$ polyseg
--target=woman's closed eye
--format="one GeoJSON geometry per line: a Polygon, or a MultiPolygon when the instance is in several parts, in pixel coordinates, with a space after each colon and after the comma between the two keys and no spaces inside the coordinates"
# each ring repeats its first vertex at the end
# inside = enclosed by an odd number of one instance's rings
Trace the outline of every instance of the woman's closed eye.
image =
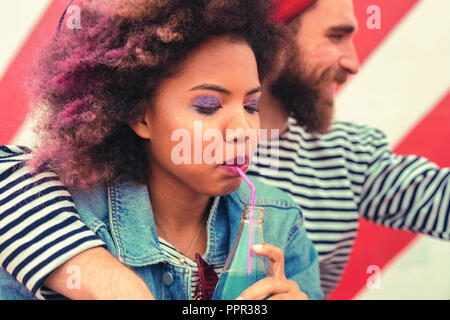
{"type": "Polygon", "coordinates": [[[208,115],[213,114],[218,111],[218,110],[222,108],[222,106],[212,106],[206,107],[197,105],[193,106],[196,108],[197,112],[201,113],[202,114],[206,114],[208,115]]]}
{"type": "MultiPolygon", "coordinates": [[[[192,105],[196,110],[197,112],[202,114],[211,115],[217,112],[218,110],[223,108],[220,98],[213,96],[203,96],[193,100],[192,105]]],[[[254,98],[245,102],[243,106],[246,111],[250,114],[253,114],[259,112],[259,108],[258,106],[259,102],[259,98],[254,98]]]]}
{"type": "Polygon", "coordinates": [[[245,103],[244,108],[251,114],[253,114],[259,112],[259,98],[253,98],[245,103]]]}
{"type": "Polygon", "coordinates": [[[197,111],[198,112],[202,114],[212,114],[219,110],[221,107],[222,109],[222,103],[219,97],[210,95],[205,95],[195,99],[192,101],[192,105],[197,111]]]}

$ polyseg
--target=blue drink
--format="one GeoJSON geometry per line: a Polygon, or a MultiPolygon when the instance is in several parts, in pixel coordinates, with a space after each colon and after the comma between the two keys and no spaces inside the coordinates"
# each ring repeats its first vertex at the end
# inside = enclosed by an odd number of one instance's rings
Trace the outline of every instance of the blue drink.
{"type": "Polygon", "coordinates": [[[234,300],[244,291],[249,287],[266,276],[264,273],[260,272],[259,273],[253,272],[248,276],[246,272],[238,271],[235,272],[232,271],[222,274],[219,280],[218,285],[214,293],[213,298],[215,300],[234,300]]]}

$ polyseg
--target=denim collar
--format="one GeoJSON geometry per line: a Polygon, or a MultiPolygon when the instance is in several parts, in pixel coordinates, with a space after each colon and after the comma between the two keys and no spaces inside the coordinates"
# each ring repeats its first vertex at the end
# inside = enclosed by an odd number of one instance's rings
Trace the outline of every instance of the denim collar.
{"type": "MultiPolygon", "coordinates": [[[[168,260],[159,246],[158,235],[154,221],[154,217],[146,184],[128,183],[115,184],[108,187],[109,222],[113,239],[115,243],[117,255],[119,260],[128,266],[137,267],[154,264],[161,262],[168,262],[168,260]]],[[[207,250],[204,257],[212,261],[216,260],[217,255],[223,256],[224,252],[213,244],[221,242],[214,228],[220,205],[225,200],[220,197],[216,197],[210,210],[207,223],[208,237],[207,250]]]]}
{"type": "MultiPolygon", "coordinates": [[[[129,182],[108,186],[109,223],[117,257],[122,263],[134,267],[146,266],[160,262],[169,262],[160,247],[147,187],[148,185],[129,182]]],[[[225,259],[239,227],[241,213],[244,205],[250,203],[251,196],[249,187],[244,182],[238,190],[228,195],[216,198],[208,216],[207,227],[207,250],[203,257],[210,264],[221,262],[225,259]]],[[[256,180],[252,179],[255,187],[261,192],[257,192],[255,204],[259,206],[275,206],[281,208],[296,208],[296,204],[291,199],[273,197],[272,193],[264,192],[264,186],[256,180]]]]}

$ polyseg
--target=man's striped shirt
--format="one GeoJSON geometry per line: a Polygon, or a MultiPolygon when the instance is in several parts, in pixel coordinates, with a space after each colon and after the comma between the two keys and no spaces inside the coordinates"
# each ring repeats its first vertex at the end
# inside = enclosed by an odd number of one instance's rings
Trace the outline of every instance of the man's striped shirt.
{"type": "Polygon", "coordinates": [[[84,224],[80,221],[78,213],[73,203],[71,196],[55,174],[51,173],[31,174],[31,169],[24,164],[30,157],[28,148],[13,146],[0,146],[0,264],[3,269],[24,285],[32,294],[41,299],[48,298],[48,291],[42,289],[46,277],[59,266],[79,253],[91,248],[104,245],[102,241],[84,224]]]}
{"type": "Polygon", "coordinates": [[[358,229],[358,218],[362,217],[382,225],[424,234],[444,239],[450,240],[450,203],[449,169],[440,169],[434,164],[421,157],[395,155],[389,149],[385,135],[378,130],[345,122],[335,122],[332,132],[319,136],[311,135],[297,125],[293,118],[289,118],[288,130],[277,139],[268,142],[260,141],[259,149],[247,174],[259,177],[264,182],[277,187],[290,194],[302,209],[305,219],[305,225],[309,236],[314,243],[319,255],[322,288],[326,297],[335,288],[347,263],[358,229]]]}

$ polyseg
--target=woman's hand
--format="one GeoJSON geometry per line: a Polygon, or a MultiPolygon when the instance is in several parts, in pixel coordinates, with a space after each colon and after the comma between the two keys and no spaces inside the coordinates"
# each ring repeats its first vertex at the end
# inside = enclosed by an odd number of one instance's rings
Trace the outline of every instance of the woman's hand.
{"type": "Polygon", "coordinates": [[[240,300],[260,300],[270,296],[267,300],[307,300],[308,298],[306,294],[301,291],[297,283],[294,281],[287,279],[284,272],[284,256],[282,250],[270,244],[264,243],[253,246],[253,252],[258,255],[264,256],[269,259],[269,273],[267,277],[257,282],[245,290],[237,299],[240,300]]]}

